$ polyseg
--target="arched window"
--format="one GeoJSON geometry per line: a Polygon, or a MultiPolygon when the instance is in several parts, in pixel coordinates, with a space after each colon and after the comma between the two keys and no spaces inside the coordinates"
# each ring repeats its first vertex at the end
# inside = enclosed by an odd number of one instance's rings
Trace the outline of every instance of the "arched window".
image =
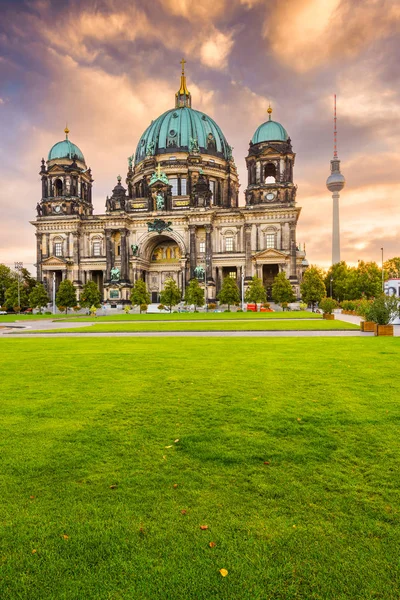
{"type": "Polygon", "coordinates": [[[54,186],[55,192],[55,196],[62,196],[63,194],[63,184],[61,179],[57,179],[55,182],[54,186]]]}
{"type": "Polygon", "coordinates": [[[265,183],[275,183],[276,181],[276,168],[274,164],[273,163],[269,163],[265,166],[264,173],[265,179],[265,183]]]}
{"type": "Polygon", "coordinates": [[[57,257],[62,257],[63,255],[63,239],[60,237],[55,237],[53,241],[53,255],[57,257]]]}
{"type": "Polygon", "coordinates": [[[265,233],[265,247],[266,249],[270,249],[277,248],[277,232],[275,228],[268,228],[266,232],[265,233]]]}

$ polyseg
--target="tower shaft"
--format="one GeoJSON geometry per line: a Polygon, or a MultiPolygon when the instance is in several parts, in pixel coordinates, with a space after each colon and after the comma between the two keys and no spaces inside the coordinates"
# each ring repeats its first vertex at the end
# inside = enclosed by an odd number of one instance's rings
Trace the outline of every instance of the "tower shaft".
{"type": "Polygon", "coordinates": [[[339,192],[335,192],[332,194],[333,204],[333,209],[332,232],[332,264],[340,263],[340,236],[339,213],[339,192]]]}

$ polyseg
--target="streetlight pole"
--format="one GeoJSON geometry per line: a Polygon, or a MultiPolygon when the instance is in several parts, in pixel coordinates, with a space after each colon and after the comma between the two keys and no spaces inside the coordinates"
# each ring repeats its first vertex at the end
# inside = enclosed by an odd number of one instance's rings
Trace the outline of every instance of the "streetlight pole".
{"type": "Polygon", "coordinates": [[[241,270],[241,290],[242,310],[244,310],[244,270],[242,265],[241,270]]]}
{"type": "Polygon", "coordinates": [[[383,250],[384,250],[382,246],[381,250],[381,254],[382,268],[382,291],[384,294],[384,267],[383,262],[384,264],[383,250]]]}
{"type": "Polygon", "coordinates": [[[56,314],[56,307],[55,303],[56,293],[56,274],[54,270],[53,275],[53,287],[52,291],[53,305],[53,314],[56,314]]]}
{"type": "Polygon", "coordinates": [[[331,299],[333,297],[332,293],[333,281],[333,277],[331,277],[330,280],[330,295],[331,299]]]}
{"type": "Polygon", "coordinates": [[[21,262],[15,262],[15,270],[17,271],[17,275],[18,295],[18,314],[20,314],[20,308],[21,310],[20,303],[20,274],[23,267],[23,263],[21,262]]]}

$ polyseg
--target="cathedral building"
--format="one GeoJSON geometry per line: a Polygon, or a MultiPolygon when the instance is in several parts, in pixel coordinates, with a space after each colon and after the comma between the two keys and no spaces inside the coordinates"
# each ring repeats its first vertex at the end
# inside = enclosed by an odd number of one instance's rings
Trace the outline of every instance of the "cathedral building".
{"type": "Polygon", "coordinates": [[[44,283],[50,293],[66,277],[73,282],[79,295],[85,283],[93,279],[102,291],[104,301],[111,304],[128,302],[132,286],[139,277],[145,280],[153,302],[158,302],[166,278],[174,278],[183,293],[190,279],[196,276],[205,287],[208,300],[215,300],[225,277],[232,277],[246,286],[255,274],[262,279],[269,298],[275,275],[284,270],[298,297],[302,274],[307,265],[305,254],[296,243],[296,228],[301,209],[296,204],[296,186],[292,180],[295,157],[290,138],[282,125],[271,118],[272,109],[268,108],[268,119],[258,127],[251,139],[246,159],[248,178],[244,205],[239,205],[239,181],[232,150],[219,126],[211,117],[193,108],[182,61],[181,84],[175,96],[175,106],[151,122],[140,138],[135,152],[128,160],[128,169],[124,184],[120,176],[105,203],[105,214],[93,214],[92,194],[93,178],[82,151],[69,140],[69,129],[65,128],[65,139],[51,147],[46,163],[43,158],[40,173],[42,184],[41,201],[37,203],[37,219],[31,223],[36,227],[37,249],[37,278],[44,283]]]}

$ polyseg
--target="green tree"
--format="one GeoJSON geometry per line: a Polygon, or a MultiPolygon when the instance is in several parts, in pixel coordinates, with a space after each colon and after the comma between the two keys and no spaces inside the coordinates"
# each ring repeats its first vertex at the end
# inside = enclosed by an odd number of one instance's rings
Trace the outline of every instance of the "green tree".
{"type": "Polygon", "coordinates": [[[150,295],[147,289],[146,284],[142,279],[138,279],[135,283],[131,291],[130,300],[134,306],[138,305],[140,308],[140,314],[142,311],[142,305],[148,305],[150,302],[150,295]]]}
{"type": "Polygon", "coordinates": [[[20,282],[19,287],[19,304],[18,301],[18,282],[14,279],[10,286],[6,289],[4,305],[9,310],[13,309],[18,311],[22,308],[27,308],[29,305],[29,303],[27,291],[22,282],[20,282]]]}
{"type": "Polygon", "coordinates": [[[236,279],[228,276],[224,278],[221,289],[218,295],[218,300],[223,304],[228,304],[228,309],[230,312],[230,307],[232,304],[237,305],[240,301],[240,296],[238,287],[236,279]]]}
{"type": "Polygon", "coordinates": [[[0,264],[0,306],[3,306],[5,303],[5,295],[7,290],[15,280],[15,276],[12,272],[10,268],[3,264],[0,264]]]}
{"type": "Polygon", "coordinates": [[[275,277],[274,282],[272,286],[272,297],[275,303],[289,303],[295,301],[296,298],[289,280],[287,279],[286,274],[282,271],[275,277]]]}
{"type": "Polygon", "coordinates": [[[370,298],[372,297],[376,297],[382,293],[382,271],[375,262],[369,262],[359,261],[357,268],[350,269],[346,283],[346,288],[345,299],[350,300],[358,299],[362,297],[370,298]]]}
{"type": "Polygon", "coordinates": [[[256,303],[256,311],[257,309],[257,303],[266,301],[266,291],[263,285],[262,280],[255,275],[252,280],[245,294],[245,301],[248,303],[256,303]]]}
{"type": "Polygon", "coordinates": [[[303,300],[308,304],[311,304],[313,309],[315,303],[320,302],[323,297],[325,297],[326,291],[324,281],[323,272],[318,267],[311,265],[304,273],[302,282],[300,287],[303,300]]]}
{"type": "Polygon", "coordinates": [[[331,291],[331,278],[332,280],[332,297],[341,302],[342,300],[347,299],[346,297],[348,286],[348,280],[351,270],[344,260],[331,266],[327,272],[324,280],[326,291],[326,295],[330,297],[331,291]]]}
{"type": "Polygon", "coordinates": [[[400,257],[394,257],[384,262],[384,266],[385,276],[387,279],[392,278],[400,278],[400,257]]]}
{"type": "Polygon", "coordinates": [[[179,303],[181,299],[181,293],[174,279],[169,278],[165,281],[164,288],[160,295],[160,302],[169,308],[170,313],[172,311],[172,307],[179,303]]]}
{"type": "Polygon", "coordinates": [[[27,291],[28,295],[37,284],[37,280],[33,277],[32,277],[30,273],[26,268],[22,268],[20,272],[20,276],[22,281],[22,283],[27,291]]]}
{"type": "Polygon", "coordinates": [[[57,292],[56,299],[56,304],[60,311],[61,310],[65,309],[66,315],[69,309],[77,305],[77,301],[76,292],[75,288],[72,283],[69,279],[64,279],[60,284],[57,292]]]}
{"type": "Polygon", "coordinates": [[[194,305],[196,311],[197,306],[204,305],[204,292],[199,283],[198,279],[194,277],[189,283],[186,289],[185,294],[185,303],[190,305],[194,305]]]}
{"type": "Polygon", "coordinates": [[[101,307],[101,293],[96,284],[92,279],[84,285],[80,299],[80,305],[85,308],[89,308],[89,309],[93,306],[97,308],[101,307]]]}
{"type": "Polygon", "coordinates": [[[29,295],[29,306],[33,309],[38,308],[40,313],[42,307],[46,307],[49,302],[49,300],[47,292],[42,283],[38,283],[34,286],[29,295]]]}

